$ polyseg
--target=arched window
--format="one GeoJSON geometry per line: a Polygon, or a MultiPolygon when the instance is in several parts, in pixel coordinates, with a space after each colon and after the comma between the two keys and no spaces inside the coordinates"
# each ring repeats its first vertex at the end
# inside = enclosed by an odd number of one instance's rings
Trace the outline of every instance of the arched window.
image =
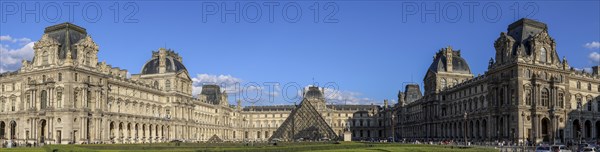
{"type": "Polygon", "coordinates": [[[577,89],[581,89],[581,82],[579,81],[577,81],[577,89]]]}
{"type": "Polygon", "coordinates": [[[544,88],[543,90],[542,88],[541,97],[542,106],[548,107],[548,108],[550,107],[549,102],[549,94],[548,89],[544,88]]]}
{"type": "Polygon", "coordinates": [[[591,83],[588,83],[588,87],[587,85],[589,91],[593,90],[592,89],[592,87],[591,83]]]}
{"type": "Polygon", "coordinates": [[[168,79],[165,83],[165,89],[166,91],[170,90],[170,85],[171,85],[169,80],[168,79]]]}
{"type": "Polygon", "coordinates": [[[441,78],[443,79],[439,80],[441,81],[441,86],[442,90],[446,89],[447,85],[447,83],[446,79],[441,78]]]}
{"type": "Polygon", "coordinates": [[[158,82],[156,81],[154,81],[154,84],[153,84],[155,88],[158,88],[158,82]]]}
{"type": "Polygon", "coordinates": [[[44,65],[48,64],[48,52],[46,51],[45,50],[42,54],[42,62],[44,65]]]}
{"type": "Polygon", "coordinates": [[[540,62],[547,62],[547,52],[545,48],[541,48],[540,51],[540,62]]]}
{"type": "Polygon", "coordinates": [[[62,73],[58,73],[58,81],[62,81],[62,73]]]}

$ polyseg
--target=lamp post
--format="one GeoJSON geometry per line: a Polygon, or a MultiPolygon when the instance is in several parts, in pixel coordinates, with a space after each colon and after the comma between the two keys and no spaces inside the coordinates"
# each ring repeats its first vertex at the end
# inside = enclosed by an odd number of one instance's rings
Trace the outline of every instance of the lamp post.
{"type": "Polygon", "coordinates": [[[395,134],[395,130],[394,126],[395,127],[394,125],[395,115],[393,111],[392,110],[391,116],[392,114],[391,119],[391,127],[392,139],[393,137],[392,142],[395,142],[396,137],[395,134]]]}
{"type": "Polygon", "coordinates": [[[582,122],[581,124],[582,120],[582,114],[581,116],[582,108],[582,102],[580,101],[578,101],[577,106],[577,108],[579,112],[579,125],[578,129],[579,129],[578,133],[579,139],[579,145],[581,145],[582,139],[582,122]]]}
{"type": "Polygon", "coordinates": [[[464,122],[465,126],[464,124],[465,132],[464,133],[465,145],[467,145],[467,130],[468,132],[467,125],[467,117],[468,115],[466,111],[464,114],[464,118],[465,124],[464,122]]]}
{"type": "Polygon", "coordinates": [[[525,111],[523,111],[521,115],[522,117],[522,122],[523,126],[522,127],[523,131],[522,136],[523,134],[523,139],[522,143],[523,151],[525,151],[526,138],[524,137],[526,137],[525,130],[526,130],[525,127],[525,111]]]}

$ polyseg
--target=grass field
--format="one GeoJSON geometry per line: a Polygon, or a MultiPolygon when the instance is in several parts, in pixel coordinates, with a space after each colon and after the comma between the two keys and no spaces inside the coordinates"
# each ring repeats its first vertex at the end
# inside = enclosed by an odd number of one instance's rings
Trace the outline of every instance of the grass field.
{"type": "Polygon", "coordinates": [[[499,150],[486,148],[472,147],[441,146],[431,145],[394,144],[382,143],[343,142],[338,144],[328,143],[310,143],[280,143],[276,146],[264,144],[259,144],[247,145],[239,143],[208,144],[202,143],[182,143],[178,145],[171,143],[147,144],[127,144],[93,145],[49,145],[38,148],[24,148],[0,149],[3,152],[23,151],[40,152],[112,152],[129,151],[150,152],[285,152],[300,151],[323,152],[346,152],[350,151],[355,152],[428,152],[432,151],[455,152],[494,152],[499,150]]]}

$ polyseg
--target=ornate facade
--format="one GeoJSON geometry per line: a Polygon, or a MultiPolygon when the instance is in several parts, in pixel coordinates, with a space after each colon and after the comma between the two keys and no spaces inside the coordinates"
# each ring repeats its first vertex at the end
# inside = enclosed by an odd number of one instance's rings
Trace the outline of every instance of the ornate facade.
{"type": "MultiPolygon", "coordinates": [[[[79,143],[146,143],[179,140],[190,142],[206,141],[217,138],[226,141],[266,141],[275,134],[275,138],[284,137],[289,130],[289,122],[278,132],[278,128],[283,125],[296,108],[305,110],[295,112],[312,117],[320,116],[321,128],[324,121],[328,125],[327,134],[335,133],[341,140],[344,131],[350,131],[353,140],[401,138],[449,139],[475,141],[505,140],[519,142],[526,140],[538,142],[565,142],[581,140],[597,140],[600,136],[600,79],[598,66],[594,66],[591,73],[576,70],[570,66],[565,58],[560,59],[556,49],[556,43],[550,35],[546,24],[528,19],[523,19],[509,25],[507,33],[502,32],[494,44],[496,55],[488,64],[488,70],[482,75],[474,76],[460,51],[450,47],[441,49],[436,53],[424,79],[423,94],[419,85],[411,84],[398,94],[399,103],[389,106],[386,99],[383,105],[329,105],[322,96],[325,92],[316,87],[309,87],[302,97],[315,109],[298,108],[294,105],[270,106],[242,106],[240,100],[234,105],[230,105],[225,92],[215,85],[204,85],[201,93],[196,96],[192,96],[192,81],[183,62],[183,58],[173,51],[161,48],[153,52],[151,58],[142,68],[140,73],[127,76],[127,71],[98,61],[98,46],[83,28],[69,23],[65,23],[47,27],[42,38],[34,44],[34,58],[30,61],[23,61],[20,70],[0,74],[0,141],[56,144],[79,143]],[[305,113],[307,111],[317,111],[318,115],[305,113]]],[[[312,138],[321,136],[306,136],[312,138]]]]}
{"type": "MultiPolygon", "coordinates": [[[[254,106],[242,107],[239,100],[236,105],[229,105],[227,94],[215,85],[204,85],[201,93],[196,98],[192,94],[192,81],[183,62],[183,58],[173,51],[162,48],[152,53],[151,59],[143,66],[140,74],[127,75],[127,71],[98,60],[99,47],[87,33],[85,29],[70,23],[64,23],[45,28],[42,38],[34,44],[34,58],[30,61],[23,60],[20,70],[0,74],[0,142],[61,144],[76,143],[148,143],[178,140],[189,142],[206,141],[214,137],[227,141],[266,141],[287,118],[295,106],[254,106]]],[[[344,128],[352,128],[356,140],[385,137],[379,113],[381,107],[376,105],[328,105],[324,102],[315,104],[319,114],[339,137],[344,128]]]]}
{"type": "Polygon", "coordinates": [[[488,69],[483,75],[473,76],[466,61],[460,55],[460,51],[449,47],[440,50],[436,55],[424,79],[424,97],[414,101],[407,101],[403,94],[399,95],[399,105],[386,112],[386,120],[392,117],[394,127],[387,132],[394,132],[397,137],[407,138],[468,140],[476,142],[502,140],[520,143],[526,140],[536,142],[544,142],[549,143],[558,142],[562,143],[584,141],[596,141],[600,136],[600,77],[598,71],[598,66],[594,66],[591,73],[584,72],[570,67],[566,59],[560,59],[556,49],[556,42],[549,34],[547,24],[528,19],[522,19],[508,26],[508,32],[502,32],[494,44],[496,51],[495,58],[491,59],[488,65],[488,69]]]}

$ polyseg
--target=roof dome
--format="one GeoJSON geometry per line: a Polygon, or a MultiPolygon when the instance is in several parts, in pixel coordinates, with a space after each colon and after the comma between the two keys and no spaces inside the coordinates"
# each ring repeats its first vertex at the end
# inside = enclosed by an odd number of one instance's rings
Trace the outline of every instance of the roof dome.
{"type": "Polygon", "coordinates": [[[305,92],[304,97],[309,98],[322,98],[324,97],[323,94],[319,88],[314,86],[311,86],[307,89],[309,90],[305,92]]]}
{"type": "Polygon", "coordinates": [[[441,51],[437,53],[433,61],[428,70],[432,71],[433,72],[451,72],[467,74],[471,74],[470,68],[465,59],[460,56],[460,50],[456,51],[443,49],[441,51]],[[451,57],[451,66],[452,70],[449,70],[448,57],[451,57]]]}
{"type": "Polygon", "coordinates": [[[184,70],[188,71],[187,70],[183,64],[181,63],[181,59],[177,54],[172,51],[168,51],[163,49],[161,49],[157,52],[153,52],[153,58],[146,62],[143,67],[141,73],[144,74],[155,74],[160,73],[160,64],[161,66],[160,59],[164,59],[165,71],[164,70],[165,73],[172,72],[178,72],[184,70]]]}

